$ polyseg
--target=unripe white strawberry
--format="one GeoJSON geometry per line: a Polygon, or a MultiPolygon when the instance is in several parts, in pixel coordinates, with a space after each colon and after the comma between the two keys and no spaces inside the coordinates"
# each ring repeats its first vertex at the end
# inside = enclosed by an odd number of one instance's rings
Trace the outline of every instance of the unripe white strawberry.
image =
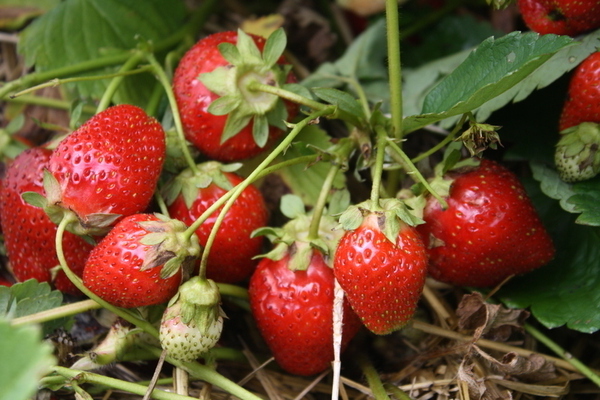
{"type": "Polygon", "coordinates": [[[561,132],[561,137],[556,146],[555,157],[555,161],[556,167],[562,180],[566,182],[576,182],[585,180],[595,177],[600,171],[600,124],[589,122],[585,122],[573,127],[565,130],[561,132]]]}
{"type": "Polygon", "coordinates": [[[213,281],[195,276],[180,286],[178,293],[170,302],[163,315],[160,327],[160,340],[162,348],[173,358],[180,361],[193,361],[216,345],[222,332],[224,314],[220,306],[220,294],[217,286],[213,281]]]}

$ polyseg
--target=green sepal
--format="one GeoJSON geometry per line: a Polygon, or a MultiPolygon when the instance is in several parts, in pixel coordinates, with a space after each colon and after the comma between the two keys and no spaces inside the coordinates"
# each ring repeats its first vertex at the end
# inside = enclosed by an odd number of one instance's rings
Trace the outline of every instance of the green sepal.
{"type": "Polygon", "coordinates": [[[286,194],[281,197],[280,204],[280,209],[283,214],[288,218],[293,219],[301,216],[306,212],[304,204],[302,200],[299,196],[291,194],[286,194]]]}
{"type": "Polygon", "coordinates": [[[221,66],[216,68],[210,72],[200,74],[198,78],[210,91],[221,96],[236,94],[238,91],[235,86],[236,78],[236,68],[229,68],[225,66],[221,66]]]}
{"type": "Polygon", "coordinates": [[[267,117],[264,115],[254,115],[252,135],[255,142],[262,149],[266,144],[269,138],[269,123],[267,117]]]}
{"type": "Polygon", "coordinates": [[[284,28],[279,28],[270,34],[267,40],[263,49],[263,53],[262,57],[266,65],[270,67],[274,66],[282,55],[287,45],[287,38],[283,29],[284,28]]]}
{"type": "Polygon", "coordinates": [[[238,29],[237,34],[237,48],[239,52],[244,58],[243,62],[258,64],[259,63],[263,63],[263,58],[261,52],[258,48],[253,38],[241,29],[238,29]]]}
{"type": "Polygon", "coordinates": [[[278,101],[273,109],[266,114],[267,120],[269,125],[273,126],[283,131],[285,131],[287,128],[286,122],[288,117],[288,112],[286,107],[283,101],[278,101]]]}
{"type": "Polygon", "coordinates": [[[208,107],[207,111],[214,115],[221,116],[229,114],[239,106],[242,100],[238,97],[230,95],[225,95],[214,100],[208,107]]]}
{"type": "Polygon", "coordinates": [[[181,195],[188,209],[191,208],[194,202],[197,198],[199,189],[203,189],[209,187],[212,183],[227,191],[231,190],[234,187],[222,172],[233,172],[239,169],[241,165],[240,163],[225,164],[215,161],[208,161],[197,165],[197,172],[189,168],[182,171],[165,185],[162,191],[162,195],[167,205],[171,205],[179,195],[181,195]]]}
{"type": "Polygon", "coordinates": [[[48,203],[47,199],[41,194],[37,192],[32,192],[28,191],[30,192],[23,192],[21,195],[22,198],[26,203],[35,207],[41,208],[43,209],[47,207],[48,203]]]}
{"type": "Polygon", "coordinates": [[[225,43],[221,43],[217,46],[220,53],[226,61],[230,64],[235,65],[243,61],[240,53],[236,45],[228,42],[223,42],[225,43]]]}
{"type": "Polygon", "coordinates": [[[222,134],[220,143],[223,144],[229,139],[233,137],[241,131],[245,127],[249,124],[252,118],[252,115],[243,115],[236,110],[233,110],[227,117],[225,125],[222,134]]]}

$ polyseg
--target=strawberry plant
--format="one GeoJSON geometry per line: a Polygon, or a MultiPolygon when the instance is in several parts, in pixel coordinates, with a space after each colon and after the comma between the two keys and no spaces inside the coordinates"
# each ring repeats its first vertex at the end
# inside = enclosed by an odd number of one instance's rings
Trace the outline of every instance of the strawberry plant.
{"type": "Polygon", "coordinates": [[[597,100],[598,4],[593,1],[376,1],[266,2],[67,0],[38,2],[30,9],[10,1],[0,7],[14,12],[1,21],[0,120],[2,262],[0,292],[0,399],[138,397],[164,399],[232,397],[248,400],[263,398],[429,398],[476,399],[593,396],[600,392],[595,335],[600,330],[599,181],[597,100]]]}

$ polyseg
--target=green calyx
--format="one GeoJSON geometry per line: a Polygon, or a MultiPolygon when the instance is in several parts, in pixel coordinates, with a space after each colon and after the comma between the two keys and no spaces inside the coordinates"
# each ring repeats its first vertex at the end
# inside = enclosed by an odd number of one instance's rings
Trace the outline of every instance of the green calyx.
{"type": "Polygon", "coordinates": [[[223,164],[216,161],[208,161],[201,164],[198,164],[196,170],[188,168],[179,173],[176,177],[167,183],[164,188],[162,193],[167,205],[171,205],[180,194],[181,194],[188,209],[192,207],[192,205],[197,198],[199,190],[206,188],[213,184],[227,191],[234,187],[223,172],[233,172],[237,170],[242,166],[238,163],[230,164],[223,164]]]}
{"type": "MultiPolygon", "coordinates": [[[[253,236],[266,235],[275,246],[271,251],[261,256],[275,260],[279,260],[288,254],[290,258],[288,265],[289,269],[294,270],[306,270],[310,264],[312,256],[314,251],[318,251],[323,254],[327,262],[331,262],[334,251],[343,233],[341,230],[335,229],[337,225],[336,219],[329,215],[322,215],[319,221],[319,227],[317,237],[310,237],[310,230],[312,219],[312,215],[299,211],[298,207],[289,204],[285,207],[282,199],[282,209],[286,209],[289,214],[295,207],[296,211],[292,212],[293,218],[280,228],[273,228],[269,227],[261,228],[252,233],[253,236]]],[[[287,197],[292,201],[294,197],[287,197]]]]}
{"type": "Polygon", "coordinates": [[[368,200],[362,203],[356,205],[352,205],[340,215],[339,222],[339,226],[345,230],[355,230],[365,223],[375,223],[377,226],[392,243],[396,243],[396,239],[401,231],[406,225],[411,226],[416,226],[425,222],[403,201],[395,198],[379,199],[378,205],[374,205],[372,201],[368,200]]]}
{"type": "Polygon", "coordinates": [[[139,225],[148,232],[140,241],[142,244],[152,246],[147,253],[141,268],[142,271],[162,266],[160,276],[165,279],[174,276],[181,267],[185,275],[192,269],[194,262],[199,256],[201,250],[197,236],[193,233],[190,237],[186,234],[187,226],[182,222],[159,214],[155,214],[161,220],[138,222],[139,225]]]}
{"type": "Polygon", "coordinates": [[[472,156],[478,156],[488,148],[497,149],[498,144],[502,145],[497,131],[501,127],[493,125],[473,122],[471,122],[470,127],[457,138],[454,140],[462,141],[465,146],[472,156]]]}
{"type": "Polygon", "coordinates": [[[566,182],[574,182],[586,180],[595,177],[600,171],[600,124],[588,122],[584,122],[577,126],[573,127],[561,132],[561,137],[556,146],[555,153],[555,163],[562,180],[566,182]]]}
{"type": "Polygon", "coordinates": [[[209,330],[214,323],[220,318],[225,316],[220,306],[221,302],[221,297],[218,287],[214,281],[209,279],[194,276],[180,286],[178,293],[171,300],[168,307],[171,308],[175,305],[179,305],[179,314],[183,323],[187,325],[193,322],[201,332],[209,330]]]}
{"type": "Polygon", "coordinates": [[[211,72],[200,74],[199,79],[208,89],[220,96],[209,106],[208,111],[215,115],[227,115],[227,119],[221,139],[222,143],[234,136],[253,119],[253,136],[257,144],[262,148],[266,143],[269,136],[269,124],[285,129],[284,121],[287,117],[287,111],[281,99],[276,95],[252,89],[252,85],[256,83],[277,87],[283,86],[290,69],[277,63],[284,51],[287,43],[284,31],[280,29],[271,34],[267,40],[262,53],[258,48],[253,38],[241,30],[238,30],[237,44],[223,43],[219,45],[219,51],[230,64],[217,68],[211,72]]]}

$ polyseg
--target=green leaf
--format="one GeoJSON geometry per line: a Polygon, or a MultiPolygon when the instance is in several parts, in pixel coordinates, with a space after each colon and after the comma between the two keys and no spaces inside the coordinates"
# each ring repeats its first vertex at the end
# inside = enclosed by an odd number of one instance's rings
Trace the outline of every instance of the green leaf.
{"type": "Polygon", "coordinates": [[[582,214],[577,218],[576,223],[585,225],[600,226],[600,177],[596,177],[596,178],[586,181],[576,183],[572,187],[574,195],[568,199],[568,203],[573,204],[575,212],[579,212],[582,214]]]}
{"type": "Polygon", "coordinates": [[[354,118],[354,125],[358,126],[363,125],[366,118],[363,109],[357,99],[348,93],[334,88],[314,88],[313,91],[316,96],[325,101],[333,105],[335,105],[347,113],[354,118]]]}
{"type": "MultiPolygon", "coordinates": [[[[61,292],[57,290],[52,290],[50,286],[47,282],[40,283],[33,278],[24,282],[15,284],[9,288],[3,287],[0,288],[0,318],[17,318],[41,312],[55,308],[61,305],[63,301],[63,296],[61,292]]],[[[69,321],[64,319],[60,319],[44,323],[44,333],[50,333],[55,329],[68,323],[69,321]]]]}
{"type": "Polygon", "coordinates": [[[50,345],[42,341],[41,331],[35,326],[26,326],[14,327],[4,318],[0,317],[0,360],[4,360],[0,365],[0,400],[26,400],[35,394],[39,379],[49,372],[49,368],[56,364],[50,345]]]}
{"type": "Polygon", "coordinates": [[[272,66],[275,65],[283,53],[287,45],[287,38],[283,29],[284,28],[279,28],[270,34],[265,44],[263,51],[263,59],[268,66],[272,66]]]}
{"type": "MultiPolygon", "coordinates": [[[[305,205],[310,206],[314,205],[318,197],[325,179],[330,169],[330,164],[325,162],[320,162],[309,166],[302,164],[289,166],[277,172],[282,179],[293,193],[301,197],[305,205]]],[[[325,131],[316,126],[311,125],[302,130],[298,136],[297,141],[290,146],[284,154],[280,156],[280,161],[290,160],[298,157],[316,154],[312,147],[307,147],[307,143],[318,148],[327,148],[331,146],[330,138],[325,131]]],[[[344,174],[340,172],[336,176],[333,183],[333,187],[339,188],[345,186],[345,178],[344,174]]]]}
{"type": "MultiPolygon", "coordinates": [[[[63,2],[36,20],[23,31],[20,37],[19,50],[25,57],[27,65],[35,65],[36,71],[47,71],[93,60],[99,57],[135,49],[140,41],[159,42],[181,28],[187,12],[181,0],[166,1],[158,0],[149,0],[141,2],[136,0],[69,0],[63,2]]],[[[145,106],[152,91],[155,79],[150,73],[125,78],[115,97],[115,101],[121,103],[130,103],[145,106]]],[[[109,80],[81,82],[65,86],[72,92],[72,98],[81,97],[99,99],[105,90],[109,80]]],[[[119,68],[117,66],[100,71],[96,70],[85,75],[114,72],[119,68]]]]}
{"type": "Polygon", "coordinates": [[[572,213],[576,213],[575,206],[568,201],[574,194],[571,185],[563,181],[560,178],[556,170],[550,168],[544,164],[537,162],[531,162],[530,166],[532,170],[534,179],[540,182],[540,187],[543,193],[552,199],[559,200],[562,208],[566,211],[572,213]]]}
{"type": "Polygon", "coordinates": [[[505,92],[528,76],[560,49],[573,43],[572,37],[549,35],[539,35],[532,32],[523,33],[513,32],[498,39],[489,38],[483,42],[474,50],[468,56],[459,66],[437,84],[426,96],[423,101],[423,108],[421,114],[405,118],[405,131],[411,131],[446,118],[472,111],[505,92]]]}
{"type": "Polygon", "coordinates": [[[521,277],[515,278],[498,293],[502,301],[511,307],[525,308],[529,307],[536,319],[549,328],[565,325],[572,329],[589,333],[600,330],[600,314],[597,309],[600,302],[600,228],[574,224],[574,216],[561,209],[558,202],[543,195],[533,181],[525,181],[527,189],[543,219],[545,225],[549,228],[556,247],[556,257],[551,263],[521,277]]]}

